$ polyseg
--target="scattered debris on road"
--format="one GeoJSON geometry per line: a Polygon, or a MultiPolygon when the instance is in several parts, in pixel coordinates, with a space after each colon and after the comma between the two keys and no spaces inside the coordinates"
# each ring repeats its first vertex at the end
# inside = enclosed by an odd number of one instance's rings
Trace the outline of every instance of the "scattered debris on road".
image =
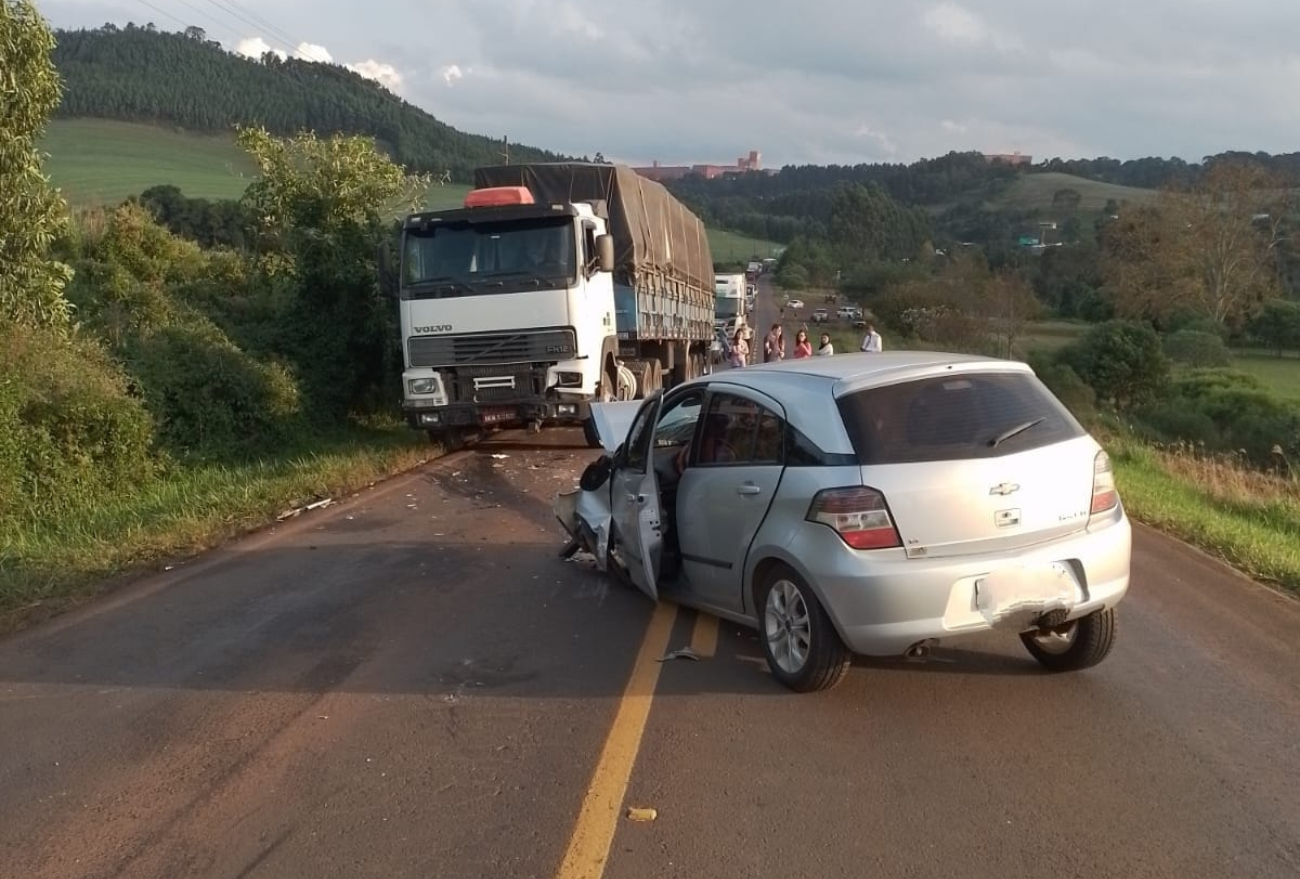
{"type": "Polygon", "coordinates": [[[657,810],[653,808],[648,808],[630,807],[627,811],[627,816],[631,821],[646,822],[657,820],[657,810]]]}
{"type": "Polygon", "coordinates": [[[670,652],[661,657],[657,662],[663,662],[678,659],[687,659],[693,661],[700,661],[701,657],[688,647],[684,647],[670,652]]]}

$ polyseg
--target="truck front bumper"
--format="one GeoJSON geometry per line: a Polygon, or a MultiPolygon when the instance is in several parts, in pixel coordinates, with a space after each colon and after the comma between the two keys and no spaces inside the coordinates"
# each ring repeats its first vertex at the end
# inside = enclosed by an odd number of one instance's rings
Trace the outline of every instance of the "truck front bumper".
{"type": "Polygon", "coordinates": [[[408,401],[403,410],[411,427],[424,430],[463,427],[508,427],[525,425],[534,422],[543,422],[561,424],[578,424],[589,415],[586,400],[530,400],[505,403],[455,403],[443,406],[414,406],[408,401]]]}

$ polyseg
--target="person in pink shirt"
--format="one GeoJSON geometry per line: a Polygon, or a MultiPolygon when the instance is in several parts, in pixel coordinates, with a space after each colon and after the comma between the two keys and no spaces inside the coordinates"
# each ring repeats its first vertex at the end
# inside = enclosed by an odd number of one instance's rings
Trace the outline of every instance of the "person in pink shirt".
{"type": "Polygon", "coordinates": [[[793,358],[796,359],[810,357],[812,354],[812,347],[806,331],[801,329],[796,334],[793,352],[793,358]]]}

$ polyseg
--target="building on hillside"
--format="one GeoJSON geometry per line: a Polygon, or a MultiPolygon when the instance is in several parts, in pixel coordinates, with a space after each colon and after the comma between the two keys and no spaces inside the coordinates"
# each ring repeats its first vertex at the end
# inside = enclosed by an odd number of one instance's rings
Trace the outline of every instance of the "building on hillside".
{"type": "Polygon", "coordinates": [[[984,159],[990,164],[1000,163],[1015,166],[1028,165],[1032,165],[1032,155],[1024,154],[1017,151],[1009,154],[983,154],[984,159]]]}
{"type": "Polygon", "coordinates": [[[644,177],[661,182],[678,179],[691,175],[698,175],[710,179],[729,174],[737,174],[763,171],[761,164],[761,152],[751,150],[748,155],[738,158],[734,165],[701,164],[685,165],[661,165],[658,161],[654,161],[651,166],[634,167],[634,171],[644,177]]]}

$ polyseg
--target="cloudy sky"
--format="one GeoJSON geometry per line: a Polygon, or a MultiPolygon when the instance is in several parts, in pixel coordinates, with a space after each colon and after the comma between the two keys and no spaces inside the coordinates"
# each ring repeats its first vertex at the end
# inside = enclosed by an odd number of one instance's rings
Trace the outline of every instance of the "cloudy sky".
{"type": "Polygon", "coordinates": [[[966,149],[1066,157],[1176,155],[1192,160],[1226,149],[1300,151],[1300,4],[1292,0],[1090,0],[1086,4],[1023,0],[798,0],[363,0],[35,0],[58,28],[152,22],[165,31],[196,24],[232,50],[295,52],[348,65],[458,128],[580,155],[596,153],[627,162],[729,162],[753,148],[762,151],[764,164],[903,161],[966,149]]]}

